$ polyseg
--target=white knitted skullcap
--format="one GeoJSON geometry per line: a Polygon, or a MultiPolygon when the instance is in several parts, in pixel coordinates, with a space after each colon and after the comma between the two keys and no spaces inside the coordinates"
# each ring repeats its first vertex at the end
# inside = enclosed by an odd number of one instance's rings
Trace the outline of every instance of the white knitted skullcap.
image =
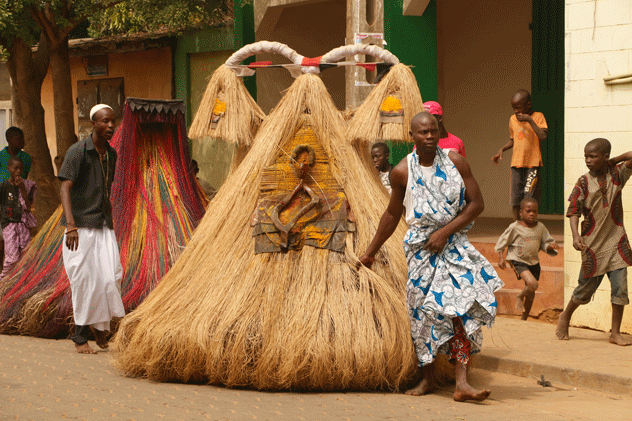
{"type": "Polygon", "coordinates": [[[94,120],[93,119],[94,114],[101,110],[106,108],[112,110],[113,112],[113,110],[109,105],[103,104],[98,104],[91,108],[90,113],[90,120],[94,120]]]}

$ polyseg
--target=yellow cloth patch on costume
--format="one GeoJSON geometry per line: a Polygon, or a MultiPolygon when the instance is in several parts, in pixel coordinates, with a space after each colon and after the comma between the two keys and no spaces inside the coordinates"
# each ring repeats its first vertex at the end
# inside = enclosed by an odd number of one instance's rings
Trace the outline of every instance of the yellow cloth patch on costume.
{"type": "Polygon", "coordinates": [[[380,106],[380,123],[396,123],[403,124],[403,118],[404,112],[401,100],[397,94],[387,96],[380,106]]]}
{"type": "Polygon", "coordinates": [[[217,125],[221,117],[225,114],[226,110],[226,103],[219,98],[217,98],[213,109],[211,120],[211,128],[216,128],[217,125]]]}
{"type": "Polygon", "coordinates": [[[380,115],[390,116],[403,115],[404,111],[401,101],[397,96],[389,95],[382,103],[380,107],[380,115]]]}
{"type": "Polygon", "coordinates": [[[355,227],[345,193],[332,175],[327,155],[309,123],[309,117],[305,116],[294,136],[285,144],[273,164],[263,170],[259,201],[252,218],[253,234],[255,241],[255,253],[274,252],[302,249],[304,245],[336,251],[344,251],[347,231],[355,231],[355,227]],[[308,164],[312,162],[303,179],[299,178],[299,164],[308,164]],[[295,160],[291,155],[297,155],[295,160]]]}

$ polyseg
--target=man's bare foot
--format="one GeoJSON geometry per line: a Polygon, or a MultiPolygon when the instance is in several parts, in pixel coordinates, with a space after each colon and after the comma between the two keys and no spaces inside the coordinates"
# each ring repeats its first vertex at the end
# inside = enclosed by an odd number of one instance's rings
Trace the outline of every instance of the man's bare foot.
{"type": "Polygon", "coordinates": [[[621,346],[628,346],[632,345],[632,342],[628,341],[619,334],[617,334],[611,333],[609,340],[610,343],[621,346]]]}
{"type": "Polygon", "coordinates": [[[482,401],[488,398],[491,392],[490,390],[485,389],[481,390],[477,390],[468,385],[463,388],[457,388],[453,395],[453,399],[458,402],[463,402],[469,400],[482,401]]]}
{"type": "Polygon", "coordinates": [[[80,344],[75,344],[76,350],[78,353],[83,354],[97,354],[97,352],[90,347],[90,346],[86,341],[86,343],[79,345],[80,344]]]}
{"type": "Polygon", "coordinates": [[[95,337],[96,344],[102,349],[106,349],[110,347],[109,346],[106,332],[95,329],[91,327],[91,329],[95,337]]]}
{"type": "Polygon", "coordinates": [[[415,396],[420,396],[428,394],[435,390],[436,386],[433,381],[427,381],[426,379],[422,379],[416,386],[406,391],[405,390],[405,394],[415,396]]]}
{"type": "Polygon", "coordinates": [[[564,317],[561,314],[558,320],[556,331],[556,336],[561,340],[569,340],[569,326],[570,320],[568,320],[564,317]]]}

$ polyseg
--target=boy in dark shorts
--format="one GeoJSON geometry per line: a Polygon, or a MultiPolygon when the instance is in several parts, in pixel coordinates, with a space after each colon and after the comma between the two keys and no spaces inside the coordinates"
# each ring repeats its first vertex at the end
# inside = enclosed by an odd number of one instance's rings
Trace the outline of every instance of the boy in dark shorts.
{"type": "Polygon", "coordinates": [[[548,131],[547,123],[542,113],[533,111],[531,107],[531,97],[528,91],[521,89],[513,96],[511,103],[514,113],[510,118],[509,124],[510,140],[491,159],[497,165],[504,151],[513,148],[511,164],[511,202],[514,219],[519,220],[520,201],[526,197],[534,197],[538,202],[541,195],[540,171],[543,165],[541,153],[540,142],[546,140],[548,131]]]}
{"type": "Polygon", "coordinates": [[[579,178],[571,193],[567,212],[570,222],[574,248],[581,252],[582,264],[577,286],[574,290],[565,310],[561,313],[557,327],[556,334],[559,340],[569,340],[569,325],[573,313],[580,305],[589,303],[606,273],[611,283],[612,324],[609,342],[621,346],[628,346],[632,343],[621,336],[620,329],[625,305],[629,304],[627,277],[627,267],[632,265],[632,253],[623,222],[622,190],[632,174],[632,151],[610,159],[611,144],[607,139],[597,138],[587,143],[584,149],[585,162],[589,172],[579,178]],[[579,218],[583,215],[580,234],[578,230],[579,218]]]}
{"type": "Polygon", "coordinates": [[[521,320],[527,320],[532,306],[540,275],[539,253],[540,249],[552,255],[557,255],[558,246],[544,225],[538,221],[538,203],[533,197],[526,197],[520,203],[520,220],[513,222],[505,231],[498,240],[495,249],[499,254],[499,268],[505,269],[507,260],[513,268],[518,279],[523,279],[525,286],[517,298],[516,305],[517,310],[521,312],[521,320]],[[505,248],[509,249],[505,259],[504,252],[505,248]]]}

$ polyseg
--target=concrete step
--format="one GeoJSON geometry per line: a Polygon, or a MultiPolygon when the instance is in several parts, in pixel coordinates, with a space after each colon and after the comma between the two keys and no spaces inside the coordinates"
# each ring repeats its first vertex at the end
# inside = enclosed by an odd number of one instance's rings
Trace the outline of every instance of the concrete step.
{"type": "MultiPolygon", "coordinates": [[[[557,256],[550,256],[543,252],[539,253],[541,268],[541,275],[533,306],[530,313],[532,317],[537,317],[549,310],[562,310],[564,303],[564,274],[563,270],[564,258],[564,249],[561,244],[557,256]]],[[[480,252],[490,261],[505,284],[504,288],[496,292],[496,297],[498,301],[498,314],[513,315],[517,314],[515,309],[516,297],[524,287],[524,281],[517,278],[512,268],[502,269],[498,268],[498,255],[494,249],[494,243],[488,242],[471,241],[476,249],[480,252]]]]}
{"type": "MultiPolygon", "coordinates": [[[[564,305],[563,298],[564,274],[562,268],[557,268],[543,267],[541,273],[539,285],[530,314],[535,318],[546,311],[551,309],[562,310],[564,305]]],[[[524,287],[524,281],[517,279],[514,272],[510,269],[502,270],[496,267],[497,272],[505,284],[505,287],[495,293],[498,301],[498,313],[511,315],[516,314],[515,307],[517,295],[521,292],[524,287]]]]}

